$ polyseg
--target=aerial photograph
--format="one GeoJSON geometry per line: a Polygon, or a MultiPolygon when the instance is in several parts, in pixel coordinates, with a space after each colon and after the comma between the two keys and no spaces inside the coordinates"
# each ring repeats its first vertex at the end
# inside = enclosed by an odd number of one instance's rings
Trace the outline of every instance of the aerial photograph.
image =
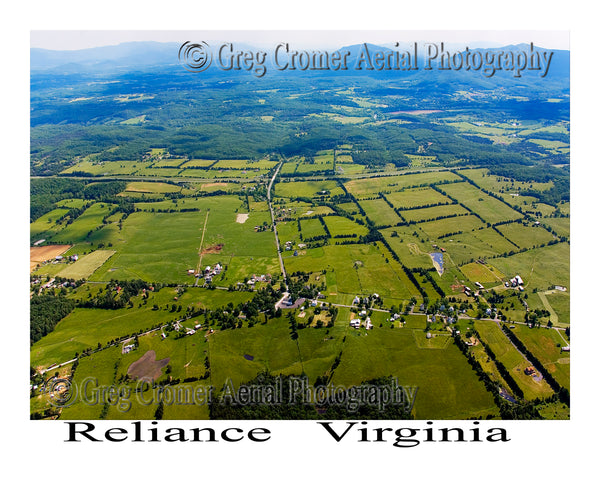
{"type": "Polygon", "coordinates": [[[107,41],[92,47],[73,48],[74,31],[31,31],[29,185],[30,419],[35,420],[570,420],[570,55],[568,34],[560,49],[529,31],[499,33],[493,40],[477,32],[343,32],[279,31],[150,32],[141,40],[119,39],[115,32],[95,32],[107,41]]]}

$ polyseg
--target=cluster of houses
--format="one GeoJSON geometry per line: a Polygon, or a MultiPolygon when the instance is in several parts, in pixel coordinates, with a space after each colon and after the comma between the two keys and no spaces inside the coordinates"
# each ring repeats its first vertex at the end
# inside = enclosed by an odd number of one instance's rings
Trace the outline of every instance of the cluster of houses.
{"type": "Polygon", "coordinates": [[[253,285],[258,282],[271,282],[272,278],[270,274],[266,274],[258,275],[253,274],[251,278],[246,282],[249,285],[253,285]]]}
{"type": "MultiPolygon", "coordinates": [[[[74,282],[66,281],[57,284],[55,278],[51,278],[49,281],[40,286],[40,291],[43,289],[55,288],[68,287],[75,287],[76,285],[74,282]]],[[[41,278],[36,278],[31,281],[31,285],[37,285],[41,283],[41,278]]]]}
{"type": "Polygon", "coordinates": [[[353,307],[355,305],[359,305],[363,304],[365,305],[369,305],[371,301],[379,298],[379,295],[376,293],[374,293],[369,296],[363,297],[361,300],[361,297],[357,296],[356,295],[352,302],[353,307]]]}
{"type": "Polygon", "coordinates": [[[523,288],[524,283],[522,279],[519,275],[516,275],[516,276],[510,279],[510,280],[504,283],[505,287],[510,288],[508,287],[516,288],[520,291],[524,291],[524,286],[523,288]]]}
{"type": "MultiPolygon", "coordinates": [[[[350,321],[350,326],[356,329],[360,328],[362,323],[360,318],[355,318],[350,321]]],[[[368,330],[373,328],[373,326],[370,317],[366,317],[365,319],[364,328],[368,330]]],[[[364,310],[358,314],[362,316],[366,315],[366,313],[364,310]]]]}
{"type": "MultiPolygon", "coordinates": [[[[443,322],[444,324],[451,325],[456,323],[458,319],[454,317],[449,315],[435,314],[432,315],[427,315],[427,322],[432,323],[443,322]]],[[[449,307],[453,310],[454,311],[453,307],[449,307]]]]}
{"type": "MultiPolygon", "coordinates": [[[[293,242],[291,241],[286,241],[285,243],[285,247],[284,247],[286,251],[291,251],[293,248],[293,242]]],[[[306,248],[306,244],[302,243],[301,243],[297,245],[298,249],[302,249],[306,248]]],[[[294,254],[297,255],[297,253],[295,250],[294,254]]]]}
{"type": "Polygon", "coordinates": [[[197,272],[191,268],[187,270],[188,275],[193,275],[198,278],[203,277],[207,282],[211,282],[213,277],[219,274],[223,271],[223,268],[218,262],[214,267],[208,266],[204,268],[204,270],[197,272]]]}

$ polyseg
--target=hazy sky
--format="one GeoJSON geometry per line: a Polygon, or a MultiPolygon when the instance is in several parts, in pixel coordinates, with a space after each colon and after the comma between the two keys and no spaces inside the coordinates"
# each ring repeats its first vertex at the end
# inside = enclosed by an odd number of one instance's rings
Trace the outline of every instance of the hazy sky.
{"type": "Polygon", "coordinates": [[[281,42],[288,42],[303,48],[309,47],[334,48],[357,43],[369,42],[379,44],[398,42],[444,42],[450,44],[460,43],[466,46],[502,46],[512,44],[533,42],[537,46],[553,49],[569,49],[569,31],[543,31],[539,30],[527,31],[425,31],[421,30],[383,31],[366,30],[360,31],[323,30],[251,31],[215,31],[211,30],[191,31],[154,31],[132,30],[127,31],[113,30],[63,30],[32,30],[30,37],[31,47],[42,48],[53,50],[72,50],[137,41],[178,42],[190,41],[222,42],[226,41],[248,43],[258,47],[267,46],[274,46],[281,42]]]}

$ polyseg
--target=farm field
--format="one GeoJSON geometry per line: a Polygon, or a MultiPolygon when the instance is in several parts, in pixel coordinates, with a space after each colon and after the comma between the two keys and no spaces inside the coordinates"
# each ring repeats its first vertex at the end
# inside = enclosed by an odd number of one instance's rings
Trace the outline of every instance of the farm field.
{"type": "Polygon", "coordinates": [[[40,263],[51,260],[65,252],[70,249],[71,245],[46,245],[48,246],[30,247],[30,271],[37,267],[40,263]]]}
{"type": "Polygon", "coordinates": [[[361,236],[368,233],[368,229],[363,225],[361,225],[345,217],[335,216],[325,216],[323,219],[333,237],[351,235],[361,236]]]}
{"type": "Polygon", "coordinates": [[[536,288],[543,290],[547,289],[551,285],[562,285],[569,288],[569,246],[563,242],[558,244],[535,249],[504,258],[500,257],[488,260],[490,264],[510,277],[516,274],[520,274],[524,281],[527,288],[531,289],[536,288]]]}
{"type": "MultiPolygon", "coordinates": [[[[415,406],[415,418],[458,418],[493,415],[496,409],[491,397],[480,382],[474,381],[475,374],[468,365],[459,350],[452,344],[440,349],[424,349],[416,348],[417,344],[412,330],[407,328],[390,330],[381,328],[370,331],[367,336],[349,332],[344,348],[340,365],[336,370],[333,379],[334,384],[347,384],[357,378],[364,380],[390,374],[398,378],[398,384],[418,387],[415,406]],[[456,405],[450,409],[450,404],[456,405]]],[[[420,330],[415,334],[425,336],[424,332],[420,330]]]]}
{"type": "Polygon", "coordinates": [[[446,181],[457,181],[461,178],[452,172],[445,171],[440,172],[420,173],[374,178],[369,178],[349,181],[344,184],[349,192],[358,197],[376,194],[380,192],[394,192],[408,187],[425,186],[440,183],[446,181]]]}
{"type": "Polygon", "coordinates": [[[403,190],[404,191],[390,193],[385,197],[395,206],[393,207],[403,210],[427,205],[444,204],[452,202],[449,198],[428,187],[426,188],[414,188],[403,190]]]}
{"type": "MultiPolygon", "coordinates": [[[[560,350],[570,342],[570,76],[548,72],[549,80],[532,74],[515,82],[493,75],[482,82],[471,75],[437,75],[425,81],[423,76],[349,75],[345,70],[259,77],[235,68],[224,74],[217,68],[195,78],[169,67],[160,72],[142,63],[127,66],[131,53],[119,60],[119,68],[100,68],[100,63],[75,61],[60,69],[60,58],[41,49],[31,56],[30,135],[30,414],[32,419],[157,420],[201,420],[261,416],[325,418],[322,409],[245,408],[141,402],[144,395],[170,391],[171,387],[210,389],[218,397],[226,383],[235,386],[264,381],[262,374],[305,376],[310,385],[354,387],[366,381],[396,378],[399,384],[417,388],[413,419],[455,420],[570,418],[568,396],[525,369],[530,365],[499,327],[506,324],[566,389],[570,388],[570,352],[560,350]],[[86,405],[80,401],[67,408],[54,408],[43,388],[54,376],[79,382],[94,376],[100,383],[130,390],[132,405],[86,405]],[[135,392],[137,381],[145,377],[157,383],[135,392]]],[[[388,414],[365,408],[358,419],[382,420],[388,414]]],[[[554,50],[558,65],[569,66],[568,51],[554,50]]]]}
{"type": "Polygon", "coordinates": [[[367,217],[377,226],[385,226],[394,225],[402,221],[401,220],[392,208],[382,199],[377,199],[373,200],[365,200],[359,202],[365,212],[367,217]]]}
{"type": "MultiPolygon", "coordinates": [[[[443,217],[450,216],[458,216],[469,215],[469,212],[459,205],[450,204],[452,205],[445,205],[426,208],[420,208],[409,210],[405,210],[401,212],[402,217],[408,222],[420,222],[428,220],[432,220],[443,217]]],[[[461,219],[455,217],[454,221],[460,225],[461,219]]]]}
{"type": "Polygon", "coordinates": [[[330,180],[326,180],[324,181],[304,181],[280,182],[275,185],[275,195],[279,197],[291,198],[304,197],[311,198],[320,194],[318,192],[328,192],[324,195],[338,195],[343,193],[337,182],[330,180]]]}
{"type": "Polygon", "coordinates": [[[113,250],[96,250],[86,255],[85,255],[75,262],[70,264],[60,271],[60,275],[65,278],[79,280],[87,278],[116,252],[113,250]]]}
{"type": "Polygon", "coordinates": [[[300,220],[301,232],[303,239],[310,239],[312,238],[326,235],[326,233],[322,223],[317,217],[313,219],[300,220]]]}
{"type": "Polygon", "coordinates": [[[543,380],[535,380],[533,376],[529,376],[524,373],[525,368],[530,367],[530,362],[519,353],[502,331],[499,325],[494,322],[476,321],[475,326],[482,339],[494,353],[498,361],[502,363],[510,373],[524,393],[525,399],[532,399],[542,395],[544,397],[552,395],[553,392],[549,385],[543,380]]]}
{"type": "Polygon", "coordinates": [[[484,192],[468,183],[453,183],[455,184],[441,185],[439,188],[448,195],[481,216],[485,222],[493,224],[508,220],[515,220],[522,217],[519,213],[500,201],[484,193],[484,192]]]}
{"type": "Polygon", "coordinates": [[[410,298],[412,293],[393,267],[382,258],[379,246],[375,247],[370,245],[340,245],[338,246],[327,246],[309,250],[303,255],[295,256],[284,256],[284,260],[288,273],[299,271],[320,271],[325,270],[335,272],[337,281],[337,293],[358,294],[368,294],[377,293],[382,296],[395,299],[410,298]]]}
{"type": "Polygon", "coordinates": [[[525,226],[519,223],[512,223],[504,225],[500,225],[496,228],[506,237],[516,244],[521,248],[530,248],[544,244],[554,239],[553,235],[543,228],[532,226],[525,226]]]}
{"type": "Polygon", "coordinates": [[[562,337],[556,330],[550,329],[531,328],[521,325],[516,325],[513,332],[523,343],[526,347],[544,366],[556,381],[562,386],[570,389],[570,352],[562,352],[560,348],[568,345],[564,338],[565,336],[563,332],[562,337]]]}

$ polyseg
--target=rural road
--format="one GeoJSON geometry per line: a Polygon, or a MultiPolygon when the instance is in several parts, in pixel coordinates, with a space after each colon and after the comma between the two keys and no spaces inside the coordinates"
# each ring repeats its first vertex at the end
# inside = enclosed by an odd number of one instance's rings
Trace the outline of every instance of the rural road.
{"type": "Polygon", "coordinates": [[[268,186],[267,193],[267,199],[272,221],[274,236],[275,234],[275,240],[276,248],[278,255],[280,266],[281,271],[283,276],[283,282],[285,287],[286,293],[288,290],[287,277],[284,265],[281,254],[279,243],[277,228],[274,215],[274,212],[271,200],[271,192],[274,181],[280,170],[283,164],[283,159],[277,167],[272,177],[268,186]]]}

